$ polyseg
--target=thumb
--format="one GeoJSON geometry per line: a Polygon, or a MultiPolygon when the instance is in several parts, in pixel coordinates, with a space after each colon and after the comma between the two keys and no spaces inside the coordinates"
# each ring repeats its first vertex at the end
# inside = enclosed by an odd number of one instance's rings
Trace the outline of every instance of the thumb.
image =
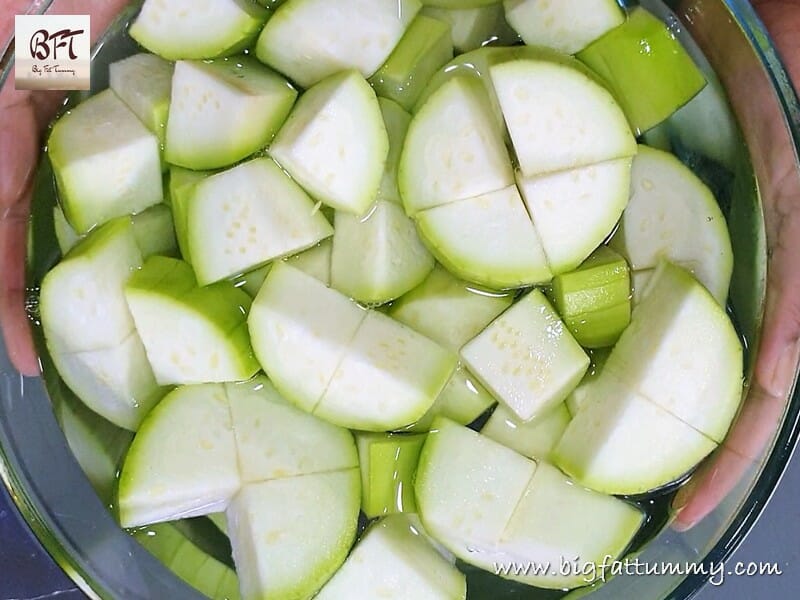
{"type": "Polygon", "coordinates": [[[797,266],[797,250],[800,239],[800,185],[787,186],[792,189],[798,188],[797,196],[785,202],[777,202],[776,241],[771,249],[772,256],[767,286],[767,300],[762,337],[755,369],[756,380],[768,393],[776,397],[785,397],[793,384],[800,348],[800,270],[797,266]]]}

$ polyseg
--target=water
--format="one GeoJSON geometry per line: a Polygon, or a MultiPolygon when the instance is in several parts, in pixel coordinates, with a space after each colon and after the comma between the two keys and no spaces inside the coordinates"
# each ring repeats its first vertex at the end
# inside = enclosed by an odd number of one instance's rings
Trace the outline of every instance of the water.
{"type": "MultiPolygon", "coordinates": [[[[652,1],[641,2],[670,24],[708,77],[709,85],[703,92],[669,119],[643,136],[644,142],[673,152],[699,176],[714,192],[728,221],[735,257],[734,275],[730,295],[729,311],[742,337],[746,349],[752,348],[757,341],[763,303],[766,254],[763,235],[763,216],[749,157],[720,85],[705,59],[663,3],[652,1]],[[697,127],[713,115],[715,127],[697,127]]],[[[36,181],[32,212],[29,247],[31,315],[37,325],[36,294],[41,278],[60,257],[53,229],[53,208],[58,199],[48,159],[44,154],[36,181]]],[[[470,598],[529,598],[554,599],[564,596],[566,592],[539,590],[506,580],[459,561],[458,566],[467,575],[470,598]]],[[[670,520],[670,506],[677,489],[689,479],[689,474],[680,481],[648,495],[627,499],[641,508],[646,515],[645,525],[631,544],[630,552],[635,553],[660,533],[670,520]]],[[[93,93],[107,88],[107,64],[138,51],[126,34],[126,23],[135,12],[133,8],[124,13],[99,43],[93,62],[92,75],[93,93]]],[[[180,529],[201,548],[219,560],[232,566],[229,542],[207,518],[184,520],[180,529]]],[[[44,375],[53,404],[73,401],[47,358],[40,331],[37,327],[36,335],[45,368],[44,375]]],[[[752,353],[746,352],[745,372],[748,380],[752,371],[752,353]]],[[[81,92],[70,97],[64,109],[86,97],[81,92]]],[[[491,413],[487,412],[471,425],[479,430],[491,413]]],[[[359,523],[359,536],[371,522],[362,516],[359,523]]]]}

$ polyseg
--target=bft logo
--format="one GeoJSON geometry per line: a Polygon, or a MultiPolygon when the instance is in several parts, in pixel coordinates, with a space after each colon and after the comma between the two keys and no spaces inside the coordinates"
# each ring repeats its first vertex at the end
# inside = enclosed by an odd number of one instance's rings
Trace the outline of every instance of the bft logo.
{"type": "Polygon", "coordinates": [[[90,86],[90,19],[88,15],[16,15],[15,20],[15,76],[17,89],[76,90],[87,90],[90,86]]]}
{"type": "Polygon", "coordinates": [[[66,49],[69,60],[76,60],[78,57],[74,50],[74,38],[84,33],[84,29],[74,30],[66,29],[51,33],[44,29],[40,29],[33,34],[30,41],[30,55],[39,60],[46,60],[52,57],[56,62],[58,59],[59,49],[66,49]]]}

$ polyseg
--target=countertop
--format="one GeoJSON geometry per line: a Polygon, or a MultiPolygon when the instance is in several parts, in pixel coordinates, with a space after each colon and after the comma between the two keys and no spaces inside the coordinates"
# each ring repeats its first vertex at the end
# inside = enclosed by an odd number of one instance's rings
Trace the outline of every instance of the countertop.
{"type": "MultiPolygon", "coordinates": [[[[796,502],[800,494],[800,457],[794,456],[781,483],[756,526],[729,562],[778,563],[782,572],[781,576],[739,577],[728,576],[720,587],[707,585],[696,598],[700,600],[747,600],[758,597],[785,598],[794,597],[800,589],[800,503],[796,502]]],[[[0,483],[0,600],[36,600],[54,598],[61,600],[76,600],[86,598],[59,569],[28,530],[11,501],[5,488],[0,483]]]]}

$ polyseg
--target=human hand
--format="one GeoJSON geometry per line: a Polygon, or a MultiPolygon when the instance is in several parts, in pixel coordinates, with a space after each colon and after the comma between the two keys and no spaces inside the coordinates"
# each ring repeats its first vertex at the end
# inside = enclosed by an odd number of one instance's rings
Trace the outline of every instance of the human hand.
{"type": "MultiPolygon", "coordinates": [[[[765,206],[769,259],[765,318],[755,369],[755,380],[739,416],[724,443],[677,494],[673,506],[678,513],[672,527],[678,530],[688,530],[715,508],[741,480],[746,471],[757,464],[780,424],[793,383],[800,352],[800,270],[796,261],[800,250],[800,176],[796,164],[796,157],[790,143],[778,143],[785,137],[783,120],[771,119],[759,110],[761,118],[745,124],[748,130],[758,132],[765,152],[754,152],[753,159],[761,162],[769,174],[761,190],[765,206]]],[[[800,88],[800,0],[755,0],[753,4],[777,47],[796,89],[800,88]]],[[[761,101],[758,91],[751,88],[738,95],[757,107],[761,101]]],[[[742,73],[733,85],[749,86],[753,83],[748,73],[742,73]]],[[[763,107],[774,99],[765,97],[763,107]]]]}
{"type": "MultiPolygon", "coordinates": [[[[13,365],[24,375],[31,376],[39,373],[40,365],[33,341],[25,307],[26,295],[25,252],[33,179],[43,142],[43,133],[64,99],[64,92],[15,90],[13,71],[0,92],[0,221],[0,324],[6,348],[13,365]]],[[[105,30],[121,8],[127,4],[126,0],[55,0],[48,14],[90,14],[92,42],[105,30]]],[[[13,34],[15,14],[25,14],[31,0],[5,0],[0,11],[0,49],[13,34]]]]}

